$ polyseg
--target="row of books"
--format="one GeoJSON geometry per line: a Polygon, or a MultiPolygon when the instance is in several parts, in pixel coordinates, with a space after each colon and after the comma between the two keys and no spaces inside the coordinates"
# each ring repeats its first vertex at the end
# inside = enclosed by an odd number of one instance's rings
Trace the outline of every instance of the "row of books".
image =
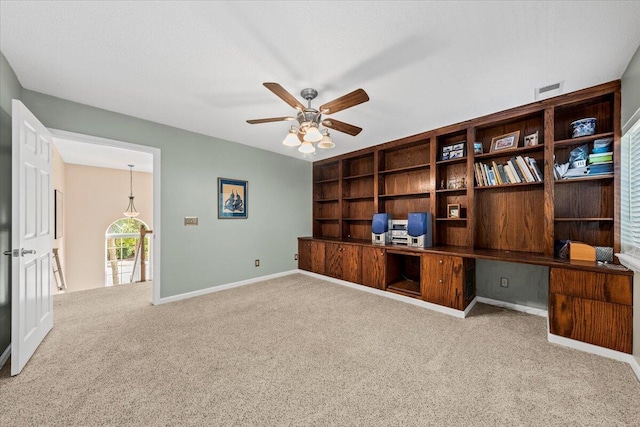
{"type": "Polygon", "coordinates": [[[511,184],[539,182],[543,181],[543,175],[538,167],[535,158],[518,156],[512,158],[505,164],[498,164],[493,160],[490,165],[481,162],[475,163],[475,175],[477,186],[490,186],[511,184]]]}

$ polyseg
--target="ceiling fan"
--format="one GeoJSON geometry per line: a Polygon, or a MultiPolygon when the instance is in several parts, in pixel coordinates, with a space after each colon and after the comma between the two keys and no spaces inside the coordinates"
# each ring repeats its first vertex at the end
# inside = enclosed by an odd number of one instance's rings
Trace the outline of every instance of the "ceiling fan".
{"type": "Polygon", "coordinates": [[[309,103],[306,107],[278,83],[268,82],[262,84],[268,89],[298,111],[296,117],[292,116],[247,120],[248,124],[256,124],[272,122],[298,120],[298,126],[292,126],[283,144],[292,147],[299,146],[299,151],[306,154],[315,152],[314,142],[319,148],[326,149],[335,147],[327,129],[319,130],[320,125],[341,132],[354,136],[361,132],[362,128],[333,119],[322,119],[322,115],[329,115],[368,101],[369,97],[363,89],[358,89],[323,105],[316,109],[311,107],[311,101],[319,95],[315,89],[309,88],[303,89],[300,94],[309,103]]]}

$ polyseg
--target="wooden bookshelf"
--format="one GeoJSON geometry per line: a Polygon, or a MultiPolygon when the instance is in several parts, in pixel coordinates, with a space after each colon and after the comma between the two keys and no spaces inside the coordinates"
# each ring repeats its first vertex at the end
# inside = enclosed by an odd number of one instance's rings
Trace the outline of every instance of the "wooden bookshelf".
{"type": "Polygon", "coordinates": [[[387,212],[397,219],[406,218],[409,212],[430,212],[433,218],[434,244],[438,247],[462,247],[471,250],[516,251],[553,258],[555,240],[578,240],[592,245],[613,247],[615,252],[620,251],[620,185],[618,176],[620,157],[620,81],[609,83],[458,123],[314,163],[313,172],[313,203],[314,237],[370,240],[370,219],[376,212],[387,212]],[[614,174],[554,180],[553,162],[566,162],[572,149],[585,144],[591,150],[596,139],[612,138],[614,174]],[[503,165],[516,156],[533,158],[542,176],[542,181],[516,183],[508,182],[501,185],[478,185],[475,174],[475,163],[503,165]],[[594,135],[572,138],[570,122],[586,117],[596,117],[596,131],[594,135]],[[504,151],[491,151],[492,139],[517,131],[519,135],[517,148],[504,151]],[[443,147],[464,143],[464,154],[453,159],[443,157],[443,147]],[[465,218],[447,219],[447,204],[458,204],[466,211],[465,218]],[[538,132],[538,144],[524,147],[524,137],[538,132]],[[481,143],[482,153],[474,154],[474,143],[481,143]]]}

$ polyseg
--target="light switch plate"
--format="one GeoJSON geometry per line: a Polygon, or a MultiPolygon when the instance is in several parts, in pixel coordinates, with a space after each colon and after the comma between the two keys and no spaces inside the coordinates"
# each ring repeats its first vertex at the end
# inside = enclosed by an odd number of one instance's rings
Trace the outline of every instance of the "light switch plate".
{"type": "Polygon", "coordinates": [[[187,226],[197,226],[198,224],[198,217],[184,217],[184,225],[187,226]]]}

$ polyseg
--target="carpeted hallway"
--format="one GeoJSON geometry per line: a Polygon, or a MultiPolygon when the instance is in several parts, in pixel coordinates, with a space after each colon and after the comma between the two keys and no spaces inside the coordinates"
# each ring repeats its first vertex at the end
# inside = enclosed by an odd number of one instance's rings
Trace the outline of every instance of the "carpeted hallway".
{"type": "Polygon", "coordinates": [[[156,307],[150,306],[151,284],[117,287],[55,296],[55,326],[20,376],[10,379],[8,363],[0,373],[0,426],[53,425],[323,425],[417,425],[522,425],[637,426],[640,421],[640,385],[627,364],[549,344],[546,340],[546,319],[478,304],[468,319],[459,319],[299,274],[156,307]]]}

